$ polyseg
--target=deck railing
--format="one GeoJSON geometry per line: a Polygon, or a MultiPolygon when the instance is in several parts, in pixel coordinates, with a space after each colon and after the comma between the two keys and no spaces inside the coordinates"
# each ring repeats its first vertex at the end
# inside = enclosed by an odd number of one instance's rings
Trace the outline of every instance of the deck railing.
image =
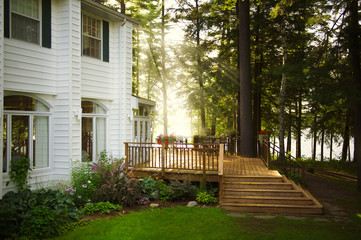
{"type": "Polygon", "coordinates": [[[223,170],[223,157],[224,145],[220,144],[172,144],[162,148],[162,144],[150,143],[143,143],[127,142],[125,144],[126,166],[136,169],[140,169],[144,168],[151,169],[160,169],[163,175],[167,169],[178,170],[185,170],[202,171],[205,176],[207,171],[216,171],[223,170]],[[222,169],[218,169],[221,163],[222,169]]]}
{"type": "Polygon", "coordinates": [[[268,141],[262,140],[264,141],[258,141],[259,156],[264,162],[266,166],[270,169],[272,165],[278,169],[284,174],[288,177],[292,179],[298,184],[304,185],[304,181],[305,169],[304,164],[291,155],[287,153],[282,161],[280,158],[280,150],[278,146],[268,141]],[[272,155],[271,153],[272,150],[272,155]]]}

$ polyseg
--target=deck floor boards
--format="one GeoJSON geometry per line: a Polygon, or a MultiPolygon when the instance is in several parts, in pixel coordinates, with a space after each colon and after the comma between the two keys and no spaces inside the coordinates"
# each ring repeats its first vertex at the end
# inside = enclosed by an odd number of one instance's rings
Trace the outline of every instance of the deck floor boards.
{"type": "Polygon", "coordinates": [[[243,176],[280,176],[279,172],[275,170],[269,170],[265,165],[261,159],[257,158],[246,158],[238,156],[225,156],[224,161],[224,175],[243,176]]]}

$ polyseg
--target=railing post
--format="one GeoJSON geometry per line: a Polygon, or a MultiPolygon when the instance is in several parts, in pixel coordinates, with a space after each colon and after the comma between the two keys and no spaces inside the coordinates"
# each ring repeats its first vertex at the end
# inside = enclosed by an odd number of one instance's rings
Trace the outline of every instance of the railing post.
{"type": "Polygon", "coordinates": [[[220,144],[219,155],[218,173],[219,176],[223,176],[223,168],[224,152],[224,144],[220,144]]]}
{"type": "Polygon", "coordinates": [[[266,151],[267,151],[266,156],[267,166],[269,170],[270,168],[270,146],[268,145],[266,145],[266,151]]]}
{"type": "Polygon", "coordinates": [[[306,175],[305,170],[305,163],[303,162],[301,163],[302,171],[302,176],[301,174],[302,180],[302,186],[305,187],[305,173],[306,175]]]}
{"type": "Polygon", "coordinates": [[[128,148],[128,144],[126,141],[125,146],[125,169],[127,172],[128,168],[128,163],[129,153],[128,148]]]}
{"type": "Polygon", "coordinates": [[[162,149],[161,164],[161,174],[163,178],[165,175],[165,148],[162,144],[162,149]]]}

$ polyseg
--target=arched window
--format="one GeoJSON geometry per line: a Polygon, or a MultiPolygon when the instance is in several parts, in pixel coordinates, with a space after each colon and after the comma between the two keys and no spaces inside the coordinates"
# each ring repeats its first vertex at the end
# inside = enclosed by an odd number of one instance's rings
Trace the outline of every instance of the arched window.
{"type": "Polygon", "coordinates": [[[3,133],[3,172],[9,172],[10,159],[17,159],[23,157],[30,159],[33,168],[44,168],[49,167],[49,127],[50,109],[44,103],[30,97],[18,95],[14,95],[10,96],[5,96],[4,101],[3,133]]]}
{"type": "Polygon", "coordinates": [[[81,105],[82,107],[82,162],[87,160],[92,161],[96,161],[96,158],[99,156],[100,152],[106,149],[106,123],[107,113],[105,109],[98,104],[90,101],[82,101],[81,105]]]}

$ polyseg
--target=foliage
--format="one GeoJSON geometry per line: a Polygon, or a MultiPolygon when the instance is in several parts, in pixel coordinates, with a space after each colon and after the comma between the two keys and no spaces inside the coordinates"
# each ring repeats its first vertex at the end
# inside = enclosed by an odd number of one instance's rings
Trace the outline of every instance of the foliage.
{"type": "Polygon", "coordinates": [[[70,228],[71,224],[64,216],[63,212],[46,207],[46,206],[39,205],[29,210],[28,214],[24,215],[24,216],[20,225],[20,235],[29,237],[31,239],[35,239],[53,236],[58,235],[66,230],[70,228]]]}
{"type": "Polygon", "coordinates": [[[27,189],[17,193],[9,192],[4,195],[0,202],[0,219],[5,221],[0,221],[0,227],[5,230],[0,231],[0,237],[7,237],[21,235],[28,235],[32,237],[39,236],[44,236],[41,234],[57,234],[69,227],[72,222],[78,218],[78,211],[71,198],[57,190],[43,189],[36,191],[31,191],[27,189]],[[34,233],[39,235],[31,235],[30,231],[34,227],[34,233]],[[36,228],[31,224],[37,224],[36,228]],[[58,229],[54,229],[57,225],[58,229]]]}
{"type": "Polygon", "coordinates": [[[209,204],[217,203],[217,199],[211,195],[211,194],[206,191],[199,191],[201,192],[197,193],[196,201],[200,203],[209,204]]]}
{"type": "Polygon", "coordinates": [[[120,211],[122,210],[122,206],[117,204],[113,204],[108,202],[98,202],[96,203],[90,203],[84,206],[83,210],[82,208],[83,213],[88,215],[92,215],[97,212],[98,212],[101,214],[109,213],[113,211],[120,211]]]}
{"type": "Polygon", "coordinates": [[[158,185],[157,177],[156,179],[149,177],[148,178],[144,178],[140,179],[139,180],[141,184],[141,193],[145,196],[151,199],[155,199],[160,196],[156,196],[156,191],[158,190],[157,183],[158,185]]]}
{"type": "Polygon", "coordinates": [[[309,169],[314,169],[331,171],[343,173],[348,174],[355,176],[357,175],[357,163],[355,162],[349,162],[337,160],[325,161],[314,161],[310,159],[309,159],[305,161],[306,168],[309,169]]]}
{"type": "Polygon", "coordinates": [[[95,169],[93,179],[100,187],[95,190],[92,196],[92,201],[97,202],[104,202],[108,201],[112,203],[127,206],[133,206],[136,202],[141,196],[141,187],[140,183],[137,179],[129,177],[125,169],[124,162],[123,160],[110,158],[105,155],[99,159],[97,164],[93,165],[95,169]]]}
{"type": "Polygon", "coordinates": [[[79,207],[89,202],[97,186],[96,181],[94,179],[94,175],[95,167],[88,162],[82,163],[84,162],[77,162],[72,166],[71,177],[71,186],[66,186],[65,190],[73,199],[75,204],[79,207]]]}
{"type": "MultiPolygon", "coordinates": [[[[28,183],[28,179],[29,171],[32,171],[30,161],[30,159],[23,157],[19,159],[15,158],[11,160],[9,173],[11,181],[15,183],[18,190],[19,191],[25,190],[25,189],[29,188],[28,183]]],[[[9,183],[10,182],[5,183],[8,185],[9,183]]]]}

